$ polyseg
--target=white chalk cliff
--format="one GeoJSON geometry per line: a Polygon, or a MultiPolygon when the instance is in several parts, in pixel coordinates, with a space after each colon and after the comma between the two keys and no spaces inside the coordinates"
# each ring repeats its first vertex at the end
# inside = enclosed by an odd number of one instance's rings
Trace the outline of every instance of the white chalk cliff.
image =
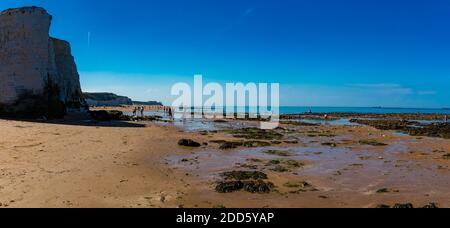
{"type": "Polygon", "coordinates": [[[45,9],[37,7],[26,7],[15,9],[9,9],[0,13],[0,115],[17,115],[60,117],[67,111],[79,111],[85,108],[85,103],[82,93],[76,65],[68,42],[50,37],[49,33],[52,17],[45,9]]]}

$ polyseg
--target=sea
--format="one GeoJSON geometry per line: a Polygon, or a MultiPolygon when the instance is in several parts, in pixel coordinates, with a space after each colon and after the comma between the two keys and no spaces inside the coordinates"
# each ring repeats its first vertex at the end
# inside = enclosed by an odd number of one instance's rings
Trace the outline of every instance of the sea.
{"type": "MultiPolygon", "coordinates": [[[[312,112],[313,113],[319,113],[323,114],[330,113],[349,113],[372,114],[446,114],[450,115],[450,108],[395,108],[373,107],[318,107],[296,106],[283,106],[279,108],[280,114],[299,114],[312,112]]],[[[231,108],[229,107],[225,109],[227,113],[255,113],[256,108],[243,107],[239,107],[231,108]]],[[[217,110],[222,110],[225,108],[218,108],[213,110],[209,109],[203,109],[204,112],[207,113],[217,110]]],[[[200,108],[192,108],[191,110],[195,112],[200,112],[203,110],[200,108]]],[[[267,109],[270,111],[270,107],[267,109]]]]}
{"type": "Polygon", "coordinates": [[[280,107],[280,114],[293,114],[310,112],[317,113],[353,113],[376,114],[450,114],[450,109],[444,108],[438,108],[434,109],[428,108],[394,108],[372,107],[305,107],[299,106],[297,107],[292,106],[288,107],[280,107]]]}

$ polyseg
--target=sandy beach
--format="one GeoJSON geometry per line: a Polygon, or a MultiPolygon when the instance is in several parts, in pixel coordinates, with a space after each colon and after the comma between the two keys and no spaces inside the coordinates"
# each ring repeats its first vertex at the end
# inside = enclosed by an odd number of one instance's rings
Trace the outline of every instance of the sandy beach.
{"type": "Polygon", "coordinates": [[[154,122],[97,122],[77,116],[69,116],[65,120],[40,122],[30,121],[0,120],[1,131],[0,152],[0,207],[162,207],[166,208],[187,207],[260,207],[357,207],[369,208],[410,203],[416,207],[431,205],[450,208],[450,143],[449,139],[411,136],[385,131],[362,125],[314,125],[284,124],[274,131],[255,134],[247,132],[256,123],[232,120],[220,123],[208,120],[199,120],[176,123],[154,122]],[[225,193],[218,193],[218,184],[225,181],[222,173],[231,171],[257,172],[268,176],[262,181],[272,184],[273,188],[264,193],[252,193],[242,190],[225,193]],[[177,145],[179,139],[190,139],[202,145],[194,148],[177,145]],[[226,142],[234,142],[233,146],[226,148],[226,142]]]}
{"type": "Polygon", "coordinates": [[[0,1],[0,208],[179,208],[172,213],[154,214],[145,218],[154,223],[201,224],[252,224],[263,225],[302,220],[271,209],[284,208],[450,208],[450,76],[450,32],[450,6],[449,1],[240,1],[79,1],[0,1]],[[210,208],[268,208],[267,213],[244,210],[252,213],[214,213],[210,208]],[[205,213],[188,214],[184,208],[206,208],[205,213]]]}

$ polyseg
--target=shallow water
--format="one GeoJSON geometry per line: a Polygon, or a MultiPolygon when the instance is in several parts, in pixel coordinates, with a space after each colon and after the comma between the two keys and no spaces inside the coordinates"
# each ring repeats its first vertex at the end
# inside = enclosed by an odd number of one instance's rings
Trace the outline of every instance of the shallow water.
{"type": "Polygon", "coordinates": [[[173,124],[177,127],[182,128],[184,131],[189,132],[212,131],[217,131],[227,129],[235,129],[253,127],[258,127],[258,122],[247,122],[237,121],[215,122],[214,120],[204,119],[192,119],[194,118],[190,119],[175,120],[173,124]]]}
{"type": "Polygon", "coordinates": [[[254,170],[250,165],[257,165],[256,170],[269,174],[269,181],[273,182],[282,195],[273,194],[269,195],[251,195],[255,200],[269,201],[274,199],[277,206],[285,205],[296,206],[300,203],[309,200],[309,207],[322,202],[317,196],[325,195],[329,197],[325,204],[336,203],[340,206],[355,203],[356,206],[369,205],[373,207],[381,203],[385,203],[389,196],[388,202],[418,202],[422,204],[429,202],[435,202],[446,205],[450,187],[449,171],[439,169],[432,156],[430,145],[445,144],[446,140],[428,139],[420,141],[413,137],[399,138],[395,141],[389,141],[386,147],[376,147],[357,143],[360,138],[347,135],[340,137],[333,137],[336,143],[352,140],[350,144],[340,144],[336,147],[323,146],[322,142],[334,141],[328,138],[315,138],[320,141],[313,142],[306,138],[299,138],[303,142],[298,145],[290,147],[243,148],[227,151],[206,148],[195,153],[169,157],[168,162],[174,168],[198,177],[205,188],[198,194],[209,199],[215,199],[219,197],[222,201],[236,199],[237,203],[248,200],[250,195],[242,194],[217,195],[214,191],[214,183],[223,180],[219,173],[236,170],[254,170]],[[302,162],[306,165],[298,168],[291,168],[290,171],[281,173],[273,171],[266,163],[271,160],[285,160],[287,159],[302,162]],[[306,192],[298,194],[291,194],[282,186],[288,182],[301,180],[308,182],[318,189],[318,192],[306,192]],[[273,149],[289,152],[292,156],[286,157],[265,154],[264,151],[273,149]],[[383,188],[395,189],[399,191],[379,195],[376,191],[383,188]],[[419,159],[422,153],[428,154],[428,159],[419,159]],[[418,157],[411,157],[411,151],[418,152],[418,157]],[[248,159],[259,159],[263,162],[253,162],[248,159]]]}
{"type": "Polygon", "coordinates": [[[393,135],[398,136],[411,136],[407,133],[403,132],[392,132],[393,135]]]}

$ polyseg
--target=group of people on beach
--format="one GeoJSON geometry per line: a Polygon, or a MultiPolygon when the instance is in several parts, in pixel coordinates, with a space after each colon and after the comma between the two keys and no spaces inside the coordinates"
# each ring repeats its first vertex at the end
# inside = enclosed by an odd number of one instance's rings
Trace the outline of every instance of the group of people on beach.
{"type": "Polygon", "coordinates": [[[143,106],[137,106],[139,107],[134,107],[133,112],[133,116],[136,117],[144,117],[144,115],[145,107],[143,106]]]}
{"type": "Polygon", "coordinates": [[[163,109],[165,114],[171,119],[173,119],[173,112],[172,107],[168,107],[164,106],[163,109]]]}
{"type": "MultiPolygon", "coordinates": [[[[132,113],[133,115],[133,117],[145,117],[145,113],[144,113],[146,110],[145,106],[135,106],[132,113]]],[[[158,111],[163,111],[165,115],[169,117],[171,119],[173,119],[174,115],[174,113],[172,107],[162,106],[160,106],[155,109],[158,111]]],[[[156,110],[151,107],[149,107],[149,110],[156,110]]]]}

